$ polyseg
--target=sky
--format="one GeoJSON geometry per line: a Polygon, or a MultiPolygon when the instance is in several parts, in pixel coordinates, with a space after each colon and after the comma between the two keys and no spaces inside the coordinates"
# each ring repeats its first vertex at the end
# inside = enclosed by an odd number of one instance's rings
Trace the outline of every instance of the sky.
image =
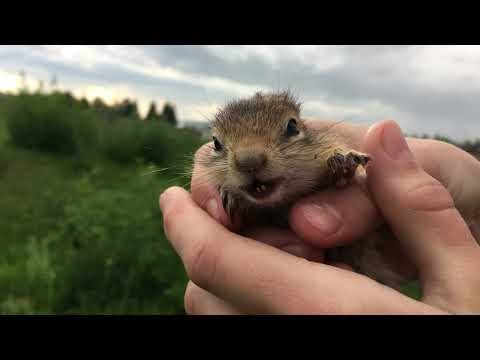
{"type": "Polygon", "coordinates": [[[369,125],[379,120],[394,119],[408,133],[448,136],[458,140],[473,139],[480,136],[480,46],[432,46],[385,45],[299,46],[234,45],[230,46],[144,45],[0,45],[0,91],[15,91],[19,85],[19,71],[25,71],[29,88],[36,88],[42,79],[48,92],[50,79],[56,75],[59,89],[71,91],[74,95],[92,100],[99,96],[109,104],[127,98],[137,100],[141,113],[145,114],[151,101],[155,101],[160,109],[166,101],[174,104],[180,121],[205,121],[211,118],[219,108],[232,99],[251,96],[257,91],[289,89],[303,102],[303,116],[347,121],[369,125]]]}

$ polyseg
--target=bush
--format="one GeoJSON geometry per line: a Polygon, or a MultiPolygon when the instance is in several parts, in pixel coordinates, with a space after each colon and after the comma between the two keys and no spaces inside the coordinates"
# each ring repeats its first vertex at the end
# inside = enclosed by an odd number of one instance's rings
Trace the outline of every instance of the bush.
{"type": "Polygon", "coordinates": [[[144,122],[120,119],[105,127],[103,138],[103,149],[106,156],[110,159],[115,161],[124,163],[131,162],[140,157],[146,162],[178,170],[178,165],[183,163],[190,158],[193,153],[201,146],[202,142],[200,137],[185,130],[177,129],[166,123],[158,122],[144,122]]]}
{"type": "Polygon", "coordinates": [[[137,117],[107,116],[94,107],[89,108],[81,101],[77,100],[68,94],[56,93],[49,95],[25,93],[10,99],[6,117],[9,136],[12,142],[16,145],[24,148],[63,154],[74,155],[74,164],[78,169],[87,170],[91,168],[91,160],[96,157],[92,154],[100,149],[107,158],[120,163],[131,163],[140,158],[147,162],[167,167],[177,172],[185,162],[191,160],[191,156],[202,143],[201,137],[184,129],[178,129],[164,121],[140,121],[137,117]]]}
{"type": "Polygon", "coordinates": [[[5,175],[8,169],[9,161],[6,154],[5,153],[0,151],[0,179],[5,175]]]}
{"type": "Polygon", "coordinates": [[[52,262],[51,252],[48,241],[41,241],[31,235],[25,247],[24,262],[12,264],[3,263],[0,268],[0,279],[2,299],[0,303],[0,314],[13,314],[52,313],[48,309],[51,302],[54,296],[54,285],[55,273],[52,262]]]}
{"type": "Polygon", "coordinates": [[[84,109],[80,109],[78,104],[68,97],[61,94],[50,95],[34,94],[21,94],[12,101],[7,111],[7,127],[11,141],[17,146],[42,151],[66,154],[78,153],[83,148],[91,148],[97,144],[97,130],[90,113],[84,109]]]}
{"type": "Polygon", "coordinates": [[[148,162],[167,167],[178,167],[189,161],[194,153],[202,144],[201,138],[189,132],[182,129],[177,129],[168,124],[159,122],[153,123],[153,122],[144,127],[142,154],[144,159],[148,162]]]}
{"type": "MultiPolygon", "coordinates": [[[[157,198],[144,193],[140,197],[134,188],[127,192],[123,190],[99,189],[86,177],[78,181],[70,199],[65,200],[63,217],[59,224],[41,241],[49,246],[51,257],[43,262],[33,262],[47,277],[41,283],[47,286],[54,278],[51,307],[54,313],[159,313],[174,314],[183,312],[183,294],[186,282],[186,278],[180,261],[163,235],[161,219],[158,214],[157,198]],[[47,272],[47,264],[53,264],[54,276],[47,272]]],[[[138,191],[144,186],[140,183],[138,191]]]]}
{"type": "Polygon", "coordinates": [[[151,162],[159,165],[164,164],[169,162],[169,160],[175,152],[171,152],[172,144],[176,140],[172,136],[172,128],[166,124],[150,122],[145,124],[142,136],[142,146],[141,148],[142,156],[147,162],[151,162]]]}
{"type": "Polygon", "coordinates": [[[103,151],[108,158],[114,161],[122,163],[132,162],[141,155],[142,140],[141,123],[128,119],[118,119],[110,124],[106,124],[103,129],[102,145],[103,151]]]}

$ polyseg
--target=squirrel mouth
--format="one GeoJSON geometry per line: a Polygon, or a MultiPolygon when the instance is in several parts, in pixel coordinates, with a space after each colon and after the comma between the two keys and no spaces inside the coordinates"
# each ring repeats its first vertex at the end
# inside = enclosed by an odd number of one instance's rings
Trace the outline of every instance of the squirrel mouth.
{"type": "Polygon", "coordinates": [[[261,181],[256,179],[249,185],[242,187],[249,195],[258,200],[268,198],[275,190],[278,186],[281,181],[280,177],[267,181],[261,181]]]}

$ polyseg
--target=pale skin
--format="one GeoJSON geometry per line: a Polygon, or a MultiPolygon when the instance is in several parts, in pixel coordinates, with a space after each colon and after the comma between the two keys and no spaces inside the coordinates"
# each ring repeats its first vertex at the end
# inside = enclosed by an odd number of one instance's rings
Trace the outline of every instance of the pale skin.
{"type": "MultiPolygon", "coordinates": [[[[395,122],[388,120],[367,128],[344,124],[338,127],[353,140],[357,149],[372,156],[373,160],[367,167],[367,192],[354,185],[341,190],[315,194],[299,201],[290,213],[291,232],[268,228],[254,229],[246,237],[235,234],[227,216],[220,205],[218,193],[202,177],[202,169],[196,164],[192,181],[192,194],[178,187],[167,189],[160,198],[166,234],[183,261],[190,280],[185,293],[185,307],[188,314],[459,314],[480,313],[480,248],[457,208],[465,209],[473,214],[480,210],[480,162],[454,146],[431,140],[405,139],[395,122]],[[390,225],[398,239],[398,251],[393,252],[392,259],[397,258],[401,268],[408,272],[416,267],[423,289],[423,298],[417,301],[351,271],[342,264],[323,264],[323,248],[349,243],[359,239],[384,221],[390,225]]],[[[310,126],[326,126],[328,122],[311,122],[310,126]]]]}

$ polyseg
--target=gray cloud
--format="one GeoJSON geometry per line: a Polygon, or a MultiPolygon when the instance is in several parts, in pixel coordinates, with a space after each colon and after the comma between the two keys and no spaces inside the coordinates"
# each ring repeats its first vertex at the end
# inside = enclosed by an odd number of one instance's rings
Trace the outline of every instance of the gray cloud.
{"type": "Polygon", "coordinates": [[[228,99],[258,88],[291,88],[305,102],[305,112],[310,116],[325,116],[368,123],[384,118],[394,118],[409,132],[449,135],[458,139],[480,136],[479,108],[480,90],[480,64],[480,48],[403,46],[276,47],[143,46],[133,46],[121,49],[99,46],[93,47],[91,57],[85,57],[88,67],[76,56],[68,57],[46,48],[0,46],[0,69],[12,70],[21,66],[43,74],[55,72],[71,84],[92,83],[113,87],[124,83],[141,97],[174,101],[185,120],[200,120],[204,117],[194,109],[216,104],[222,105],[228,99]]]}

